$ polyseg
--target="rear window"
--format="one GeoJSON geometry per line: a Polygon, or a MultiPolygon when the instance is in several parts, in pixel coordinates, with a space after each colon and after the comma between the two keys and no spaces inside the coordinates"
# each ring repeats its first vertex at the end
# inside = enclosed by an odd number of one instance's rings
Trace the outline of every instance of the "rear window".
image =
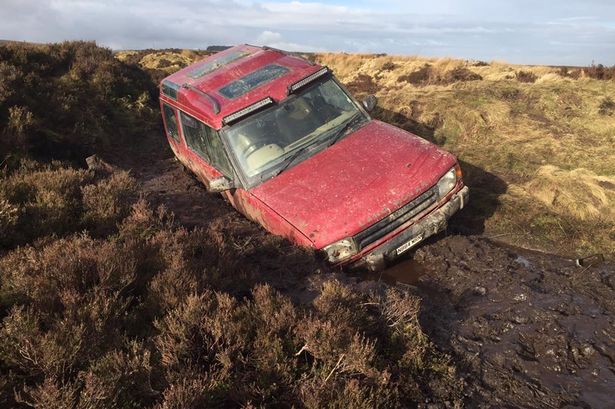
{"type": "Polygon", "coordinates": [[[221,67],[229,64],[237,60],[250,54],[250,52],[246,51],[235,51],[221,56],[211,61],[210,61],[190,72],[188,76],[195,79],[199,78],[207,74],[212,72],[221,67]]]}
{"type": "Polygon", "coordinates": [[[261,85],[271,81],[289,72],[288,68],[275,64],[270,64],[245,76],[238,80],[232,82],[220,89],[219,88],[219,93],[225,97],[230,99],[238,97],[261,85]]]}

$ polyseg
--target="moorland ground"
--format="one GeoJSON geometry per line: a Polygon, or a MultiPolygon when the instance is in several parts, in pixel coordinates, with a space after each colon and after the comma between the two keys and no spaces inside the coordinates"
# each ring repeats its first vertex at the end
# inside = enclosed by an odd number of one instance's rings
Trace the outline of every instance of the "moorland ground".
{"type": "Polygon", "coordinates": [[[569,258],[598,251],[613,258],[615,173],[615,70],[597,66],[570,69],[413,57],[324,54],[309,56],[331,67],[356,96],[375,93],[381,102],[375,116],[416,133],[458,155],[472,193],[471,205],[453,220],[449,237],[439,236],[417,250],[413,259],[427,271],[412,286],[350,276],[327,268],[317,255],[264,232],[179,169],[163,139],[156,102],[156,81],[206,54],[188,50],[152,50],[116,53],[89,43],[78,42],[52,45],[8,44],[0,47],[0,314],[0,404],[6,407],[342,407],[470,406],[602,407],[614,385],[613,263],[577,268],[569,258]],[[494,240],[560,254],[564,257],[510,247],[494,240]],[[84,162],[94,153],[103,160],[84,162]]]}

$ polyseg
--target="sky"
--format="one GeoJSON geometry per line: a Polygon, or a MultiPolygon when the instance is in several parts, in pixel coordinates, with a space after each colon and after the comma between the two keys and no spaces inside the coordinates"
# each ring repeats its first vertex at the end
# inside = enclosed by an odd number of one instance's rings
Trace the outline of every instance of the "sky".
{"type": "Polygon", "coordinates": [[[497,60],[523,64],[588,65],[592,62],[615,66],[615,0],[458,0],[339,0],[311,2],[305,1],[193,0],[0,0],[0,39],[46,42],[80,39],[94,40],[99,44],[115,49],[164,48],[205,48],[210,45],[233,45],[243,43],[266,45],[291,51],[339,51],[451,57],[489,61],[497,60]]]}

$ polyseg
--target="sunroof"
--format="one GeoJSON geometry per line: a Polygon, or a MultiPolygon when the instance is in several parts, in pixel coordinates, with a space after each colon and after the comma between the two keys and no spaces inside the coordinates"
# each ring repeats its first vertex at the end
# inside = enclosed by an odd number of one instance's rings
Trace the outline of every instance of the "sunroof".
{"type": "Polygon", "coordinates": [[[207,74],[212,72],[221,67],[229,64],[237,60],[250,54],[250,52],[246,51],[236,51],[220,56],[219,57],[200,66],[194,70],[187,75],[192,78],[197,79],[207,74]]]}
{"type": "Polygon", "coordinates": [[[230,99],[238,97],[263,84],[264,84],[289,72],[288,68],[275,64],[270,64],[247,75],[238,80],[232,82],[218,90],[220,94],[230,99]]]}

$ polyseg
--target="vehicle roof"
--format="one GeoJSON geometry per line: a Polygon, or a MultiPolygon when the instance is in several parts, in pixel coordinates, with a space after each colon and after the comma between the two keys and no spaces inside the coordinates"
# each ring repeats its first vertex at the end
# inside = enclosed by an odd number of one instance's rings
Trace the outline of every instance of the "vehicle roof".
{"type": "Polygon", "coordinates": [[[161,83],[170,82],[178,86],[176,99],[170,98],[161,92],[160,96],[162,100],[169,102],[190,114],[202,120],[217,129],[223,126],[222,120],[226,116],[242,109],[267,97],[271,97],[274,101],[278,102],[286,98],[288,86],[319,70],[321,66],[282,51],[265,47],[259,47],[248,45],[239,45],[214,54],[198,62],[184,68],[163,79],[161,83]],[[270,64],[275,64],[288,68],[288,72],[270,81],[255,87],[242,95],[234,98],[226,98],[219,90],[225,86],[253,72],[270,64]],[[239,54],[246,54],[236,60],[207,72],[206,68],[210,67],[218,60],[228,58],[239,54]],[[206,93],[219,104],[219,113],[215,112],[213,103],[206,96],[202,95],[197,90],[206,93]],[[195,89],[182,87],[185,83],[195,89]]]}

